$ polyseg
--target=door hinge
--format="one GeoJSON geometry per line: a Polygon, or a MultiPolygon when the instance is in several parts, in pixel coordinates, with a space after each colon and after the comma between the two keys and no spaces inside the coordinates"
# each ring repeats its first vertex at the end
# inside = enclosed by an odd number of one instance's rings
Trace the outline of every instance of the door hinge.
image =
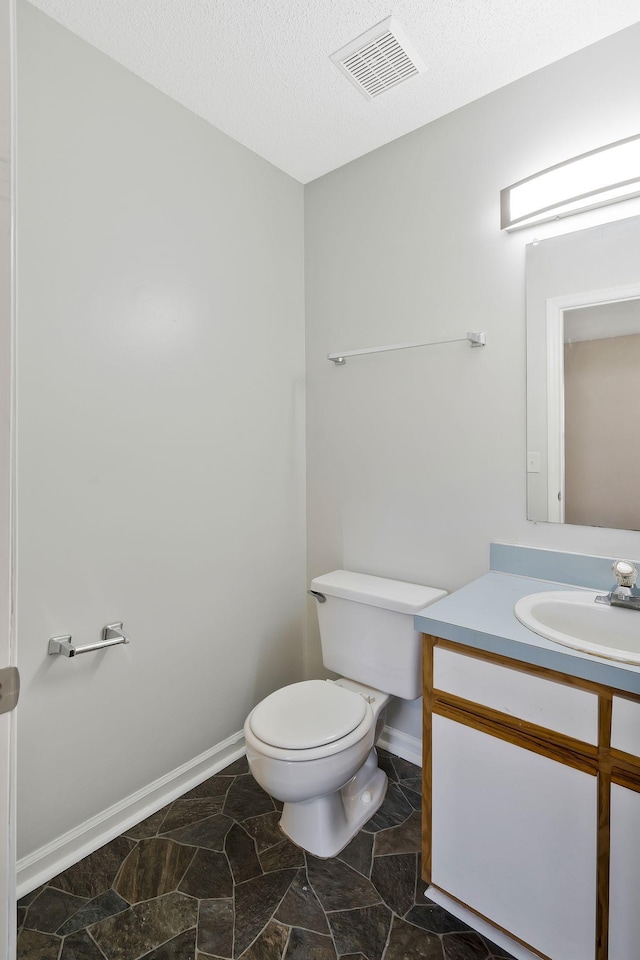
{"type": "Polygon", "coordinates": [[[20,679],[17,667],[8,667],[0,670],[0,714],[7,713],[13,710],[16,706],[18,701],[20,689],[20,679]]]}

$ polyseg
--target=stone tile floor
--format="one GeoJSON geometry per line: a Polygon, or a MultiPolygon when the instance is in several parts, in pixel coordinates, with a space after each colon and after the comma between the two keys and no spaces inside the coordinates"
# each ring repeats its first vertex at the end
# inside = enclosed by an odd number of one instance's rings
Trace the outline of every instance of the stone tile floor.
{"type": "Polygon", "coordinates": [[[22,899],[18,905],[18,960],[201,960],[227,958],[251,960],[443,960],[509,960],[511,956],[424,897],[425,886],[420,877],[420,768],[380,750],[380,764],[390,777],[387,795],[381,808],[337,858],[319,861],[289,842],[278,830],[279,806],[253,780],[244,757],[22,899]]]}

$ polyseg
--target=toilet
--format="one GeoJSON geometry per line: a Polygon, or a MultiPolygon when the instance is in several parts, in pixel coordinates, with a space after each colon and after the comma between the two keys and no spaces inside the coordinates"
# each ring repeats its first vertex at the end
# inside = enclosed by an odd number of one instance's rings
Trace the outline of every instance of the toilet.
{"type": "Polygon", "coordinates": [[[385,709],[393,695],[411,701],[421,696],[421,636],[413,627],[413,614],[446,595],[444,590],[342,570],[337,570],[312,580],[310,593],[316,598],[324,667],[342,676],[336,680],[309,680],[288,685],[266,697],[250,713],[243,726],[250,772],[266,792],[284,803],[279,828],[295,843],[319,858],[331,858],[341,851],[382,804],[387,788],[387,776],[378,766],[375,745],[384,727],[385,709]]]}

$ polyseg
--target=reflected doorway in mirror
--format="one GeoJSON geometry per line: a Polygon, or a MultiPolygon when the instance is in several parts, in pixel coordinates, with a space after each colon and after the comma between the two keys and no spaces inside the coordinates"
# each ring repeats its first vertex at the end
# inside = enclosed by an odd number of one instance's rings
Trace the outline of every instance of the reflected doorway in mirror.
{"type": "Polygon", "coordinates": [[[640,446],[635,439],[635,415],[640,399],[640,216],[527,245],[527,519],[634,530],[640,529],[640,446]]]}

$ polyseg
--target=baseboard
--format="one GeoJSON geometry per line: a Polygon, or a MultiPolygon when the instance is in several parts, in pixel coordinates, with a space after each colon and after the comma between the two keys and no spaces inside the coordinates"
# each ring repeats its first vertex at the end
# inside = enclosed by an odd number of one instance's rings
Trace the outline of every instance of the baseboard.
{"type": "MultiPolygon", "coordinates": [[[[19,898],[41,885],[112,840],[137,823],[143,820],[237,759],[245,753],[243,732],[239,731],[200,755],[100,813],[18,861],[17,868],[17,894],[19,898]]],[[[422,745],[421,740],[386,725],[378,744],[393,754],[419,766],[422,762],[422,745]]]]}
{"type": "Polygon", "coordinates": [[[18,861],[17,868],[17,893],[18,899],[52,878],[112,840],[135,824],[143,820],[245,754],[244,737],[240,731],[184,764],[81,824],[18,861]]]}
{"type": "Polygon", "coordinates": [[[388,726],[385,726],[382,734],[378,741],[378,745],[387,750],[391,753],[418,766],[422,767],[422,740],[406,733],[388,726]]]}

